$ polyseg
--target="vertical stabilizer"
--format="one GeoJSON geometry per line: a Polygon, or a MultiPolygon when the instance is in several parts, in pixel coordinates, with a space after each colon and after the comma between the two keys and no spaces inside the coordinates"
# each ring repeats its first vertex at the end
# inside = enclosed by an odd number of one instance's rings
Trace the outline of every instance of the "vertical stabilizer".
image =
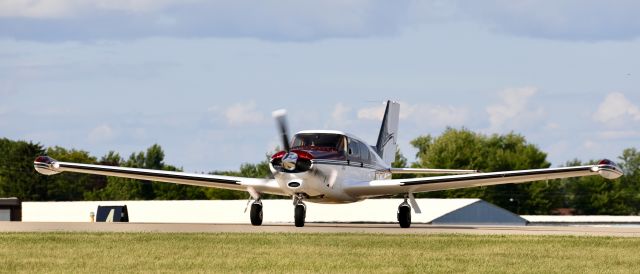
{"type": "Polygon", "coordinates": [[[397,102],[387,101],[387,103],[380,131],[376,145],[376,150],[382,159],[388,164],[390,164],[394,161],[397,148],[397,136],[398,132],[399,116],[400,106],[397,102]]]}

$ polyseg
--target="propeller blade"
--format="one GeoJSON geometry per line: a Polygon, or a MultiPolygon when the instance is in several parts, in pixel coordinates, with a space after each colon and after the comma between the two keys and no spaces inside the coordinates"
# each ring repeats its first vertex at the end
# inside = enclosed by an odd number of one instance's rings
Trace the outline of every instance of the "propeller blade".
{"type": "Polygon", "coordinates": [[[334,188],[333,187],[335,183],[337,178],[338,172],[337,170],[331,170],[328,180],[329,180],[329,184],[328,182],[330,188],[334,188]]]}
{"type": "Polygon", "coordinates": [[[281,110],[277,110],[272,113],[273,116],[276,120],[279,132],[280,132],[282,139],[283,149],[288,153],[290,150],[290,141],[288,132],[288,128],[286,116],[286,110],[282,109],[281,110]]]}

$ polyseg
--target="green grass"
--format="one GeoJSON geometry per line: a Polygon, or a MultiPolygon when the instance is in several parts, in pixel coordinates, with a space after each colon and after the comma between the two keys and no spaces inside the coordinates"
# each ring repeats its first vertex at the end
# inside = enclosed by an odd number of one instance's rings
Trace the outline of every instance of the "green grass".
{"type": "Polygon", "coordinates": [[[60,273],[153,272],[321,272],[343,273],[348,272],[374,272],[397,273],[417,272],[458,273],[462,272],[535,273],[613,273],[640,272],[640,238],[549,236],[426,235],[332,234],[257,234],[223,233],[218,234],[116,233],[0,233],[0,272],[15,273],[33,273],[56,272],[60,273]]]}

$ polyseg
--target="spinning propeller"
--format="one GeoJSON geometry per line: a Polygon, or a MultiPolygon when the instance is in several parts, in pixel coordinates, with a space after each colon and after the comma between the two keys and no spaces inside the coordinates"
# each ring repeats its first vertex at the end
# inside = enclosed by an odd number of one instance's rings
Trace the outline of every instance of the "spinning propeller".
{"type": "Polygon", "coordinates": [[[286,117],[286,110],[282,109],[273,112],[273,117],[276,119],[277,127],[281,136],[282,144],[284,151],[276,154],[274,158],[281,158],[281,166],[286,170],[292,172],[296,170],[299,156],[298,153],[291,151],[290,142],[288,131],[288,125],[286,117]]]}
{"type": "MultiPolygon", "coordinates": [[[[291,149],[288,125],[286,114],[287,116],[286,110],[281,109],[273,112],[272,114],[276,121],[278,132],[281,136],[282,146],[284,150],[277,153],[272,156],[272,164],[276,165],[280,165],[285,172],[301,172],[310,171],[311,167],[311,161],[314,157],[308,152],[301,150],[291,149]]],[[[312,172],[314,176],[324,177],[324,181],[332,188],[337,178],[337,171],[333,171],[328,174],[325,174],[317,169],[313,169],[312,172]]]]}
{"type": "Polygon", "coordinates": [[[288,125],[286,117],[286,110],[282,109],[273,112],[273,117],[276,119],[277,127],[281,136],[283,151],[276,153],[272,158],[272,164],[274,162],[279,165],[287,172],[299,172],[308,171],[311,166],[311,161],[313,157],[310,153],[300,150],[291,150],[288,129],[288,125]]]}
{"type": "Polygon", "coordinates": [[[288,126],[286,116],[286,111],[285,109],[281,109],[273,112],[273,116],[276,120],[279,132],[281,136],[282,140],[283,148],[286,153],[290,153],[290,146],[289,142],[290,142],[288,131],[288,126]]]}

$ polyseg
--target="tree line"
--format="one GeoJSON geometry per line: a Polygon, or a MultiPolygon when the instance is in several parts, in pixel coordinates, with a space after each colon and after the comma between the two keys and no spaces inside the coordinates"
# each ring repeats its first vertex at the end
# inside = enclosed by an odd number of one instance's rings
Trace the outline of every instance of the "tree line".
{"type": "MultiPolygon", "coordinates": [[[[33,160],[39,155],[47,155],[59,161],[178,171],[183,169],[164,163],[164,152],[160,145],[154,144],[145,151],[133,153],[126,159],[113,150],[98,159],[85,151],[54,146],[46,148],[37,143],[1,138],[0,143],[0,197],[17,197],[25,201],[133,200],[188,200],[211,199],[249,199],[246,192],[121,178],[72,173],[63,173],[53,176],[42,176],[33,170],[33,160]]],[[[422,193],[415,194],[422,198],[479,198],[520,214],[557,214],[561,213],[590,214],[637,215],[640,210],[640,152],[635,148],[627,148],[618,159],[618,163],[625,172],[625,176],[612,181],[597,176],[543,181],[531,183],[502,185],[422,193]]],[[[487,172],[551,167],[546,154],[519,134],[487,135],[473,132],[467,129],[449,129],[439,136],[426,135],[415,138],[411,143],[418,151],[411,163],[398,150],[393,167],[465,169],[475,169],[487,172]]],[[[264,160],[255,164],[245,163],[236,171],[213,171],[209,174],[262,178],[270,177],[268,154],[264,160]]],[[[567,161],[566,166],[588,164],[596,162],[576,160],[567,161]]],[[[395,177],[408,178],[412,176],[403,174],[395,177]]],[[[287,198],[275,196],[265,198],[287,198]]]]}

